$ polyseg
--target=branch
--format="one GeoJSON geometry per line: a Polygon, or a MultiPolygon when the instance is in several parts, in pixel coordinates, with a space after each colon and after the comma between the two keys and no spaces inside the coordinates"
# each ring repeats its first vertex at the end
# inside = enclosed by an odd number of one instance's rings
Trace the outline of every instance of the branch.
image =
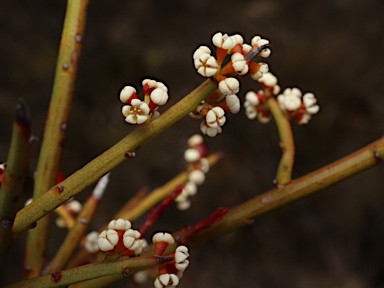
{"type": "MultiPolygon", "coordinates": [[[[58,171],[63,148],[63,143],[66,133],[67,122],[73,96],[73,92],[77,71],[82,39],[85,27],[86,11],[88,0],[68,0],[66,13],[60,46],[51,100],[48,112],[42,145],[38,163],[33,196],[34,201],[38,199],[50,188],[54,185],[58,171]]],[[[28,234],[26,251],[25,266],[31,268],[25,275],[27,278],[39,275],[44,264],[47,245],[50,217],[45,217],[39,221],[38,226],[28,234]]]]}
{"type": "Polygon", "coordinates": [[[0,263],[11,240],[12,228],[18,207],[20,197],[22,193],[29,163],[30,153],[30,144],[31,130],[27,108],[24,102],[21,100],[17,106],[16,118],[13,124],[12,139],[3,181],[0,184],[0,263]]]}
{"type": "Polygon", "coordinates": [[[124,161],[130,155],[146,142],[153,138],[168,128],[190,112],[204,99],[210,95],[217,87],[216,83],[208,79],[196,88],[185,97],[161,115],[155,120],[138,128],[112,147],[57,185],[49,190],[36,200],[18,212],[15,221],[13,232],[17,234],[30,228],[32,223],[36,221],[55,209],[69,199],[77,194],[96,181],[102,176],[124,161]]]}

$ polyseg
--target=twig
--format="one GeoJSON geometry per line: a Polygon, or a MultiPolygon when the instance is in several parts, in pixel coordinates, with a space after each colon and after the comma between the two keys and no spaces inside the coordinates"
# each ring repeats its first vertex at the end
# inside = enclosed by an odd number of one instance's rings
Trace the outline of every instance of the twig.
{"type": "MultiPolygon", "coordinates": [[[[86,10],[88,4],[88,0],[68,0],[66,13],[60,46],[52,95],[47,117],[45,131],[38,163],[33,196],[35,201],[41,197],[46,191],[54,185],[63,149],[62,145],[66,134],[66,129],[69,112],[72,101],[73,91],[77,72],[78,62],[80,56],[81,44],[85,26],[86,10]]],[[[50,217],[45,217],[39,221],[36,229],[30,231],[28,235],[26,252],[25,265],[28,268],[25,274],[26,278],[34,277],[40,274],[42,268],[45,261],[45,252],[47,247],[48,233],[50,217]]]]}
{"type": "Polygon", "coordinates": [[[268,97],[268,104],[271,112],[275,120],[278,130],[280,138],[280,146],[282,150],[282,155],[279,164],[275,180],[277,185],[284,185],[288,184],[291,180],[294,161],[295,149],[292,131],[291,126],[289,120],[283,113],[274,97],[268,97]]]}
{"type": "Polygon", "coordinates": [[[163,131],[168,128],[190,112],[204,99],[210,95],[217,87],[216,83],[208,79],[177,103],[161,115],[155,120],[145,125],[138,128],[106,151],[60,183],[46,192],[38,199],[18,212],[14,223],[13,232],[17,234],[30,228],[31,224],[41,218],[72,197],[76,195],[93,183],[103,175],[110,171],[125,160],[127,153],[135,151],[146,142],[153,138],[163,131]]]}
{"type": "Polygon", "coordinates": [[[4,288],[28,288],[32,287],[47,288],[62,287],[88,280],[110,275],[121,275],[121,277],[126,277],[132,274],[138,270],[146,269],[158,265],[159,261],[158,257],[148,256],[150,257],[139,257],[133,258],[123,257],[115,261],[94,263],[66,270],[54,272],[50,275],[43,276],[4,286],[4,288]]]}
{"type": "Polygon", "coordinates": [[[30,143],[31,131],[29,118],[26,104],[20,100],[17,106],[16,118],[13,124],[12,139],[6,168],[0,190],[0,263],[2,259],[11,239],[13,222],[17,211],[20,197],[23,189],[30,158],[30,143]]]}

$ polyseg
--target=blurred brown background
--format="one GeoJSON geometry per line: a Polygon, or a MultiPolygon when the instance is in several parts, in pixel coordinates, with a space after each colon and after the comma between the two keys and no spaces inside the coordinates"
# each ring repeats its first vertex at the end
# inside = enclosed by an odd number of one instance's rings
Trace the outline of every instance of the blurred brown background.
{"type": "MultiPolygon", "coordinates": [[[[304,91],[313,91],[321,104],[320,114],[314,117],[308,126],[294,127],[297,155],[294,175],[298,177],[350,153],[378,138],[383,133],[384,17],[384,2],[371,0],[361,1],[340,0],[332,1],[204,1],[131,1],[113,0],[109,1],[91,1],[74,100],[62,166],[64,173],[69,175],[134,129],[123,122],[118,99],[118,91],[125,82],[139,86],[143,78],[150,77],[164,81],[170,89],[171,103],[175,103],[205,79],[196,73],[192,63],[192,53],[201,44],[209,45],[214,32],[241,33],[248,42],[257,33],[272,42],[272,55],[267,61],[283,87],[298,86],[304,91]]],[[[304,201],[299,202],[257,219],[254,224],[193,250],[191,254],[191,264],[178,287],[384,287],[384,199],[383,166],[376,167],[304,201]]],[[[0,1],[0,160],[6,160],[15,105],[18,97],[25,98],[30,108],[34,134],[41,139],[52,85],[66,1],[0,1]]],[[[248,120],[242,112],[235,117],[230,116],[222,134],[213,139],[207,139],[212,151],[222,151],[226,157],[209,172],[207,180],[193,200],[191,209],[184,212],[171,208],[154,229],[173,231],[185,225],[194,223],[220,206],[232,206],[270,188],[280,154],[274,122],[264,125],[248,120]]],[[[188,137],[199,131],[199,121],[185,118],[163,134],[144,146],[136,156],[113,171],[107,195],[91,226],[95,229],[108,220],[121,204],[142,187],[156,188],[185,168],[182,157],[188,137]]],[[[0,284],[20,280],[24,238],[20,237],[5,260],[6,264],[0,272],[0,284]]],[[[36,165],[40,142],[34,147],[26,198],[30,197],[32,188],[32,174],[36,165]]],[[[58,230],[51,238],[49,257],[54,253],[64,236],[64,231],[58,230]]],[[[243,77],[241,96],[254,85],[247,77],[243,77]]],[[[84,200],[89,193],[89,189],[78,198],[84,200]]],[[[126,281],[112,287],[127,287],[126,281]]]]}

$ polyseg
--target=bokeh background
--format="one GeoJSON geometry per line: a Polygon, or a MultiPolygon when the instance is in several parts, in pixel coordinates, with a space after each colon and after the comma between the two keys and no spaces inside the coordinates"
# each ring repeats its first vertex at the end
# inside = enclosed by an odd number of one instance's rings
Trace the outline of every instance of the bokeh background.
{"type": "MultiPolygon", "coordinates": [[[[139,87],[142,79],[150,77],[164,81],[169,87],[172,105],[204,80],[196,73],[192,63],[192,53],[201,44],[209,45],[214,32],[241,33],[248,42],[255,33],[271,40],[273,53],[267,61],[283,88],[294,86],[315,93],[321,106],[321,113],[313,118],[308,126],[294,126],[297,154],[294,176],[298,177],[350,153],[378,138],[383,134],[384,16],[384,2],[374,0],[294,1],[227,1],[157,1],[151,0],[133,1],[90,1],[88,17],[74,99],[61,169],[68,176],[134,129],[123,121],[118,100],[119,89],[127,82],[139,87]]],[[[193,250],[191,254],[191,264],[178,287],[384,287],[384,168],[379,166],[325,190],[319,194],[259,218],[251,225],[193,250]]],[[[41,139],[53,81],[57,54],[65,9],[66,0],[0,1],[0,160],[6,160],[15,105],[20,96],[29,103],[34,135],[41,139]]],[[[229,117],[222,134],[213,139],[206,139],[211,151],[221,151],[225,156],[220,163],[209,172],[206,182],[193,199],[191,209],[183,212],[172,207],[153,229],[173,231],[199,220],[220,206],[233,206],[271,187],[280,154],[277,133],[274,122],[265,125],[247,120],[244,114],[229,117]]],[[[199,121],[186,118],[141,148],[135,159],[131,159],[114,170],[106,197],[90,227],[96,229],[108,220],[120,206],[142,187],[156,188],[184,169],[183,153],[188,138],[199,131],[199,121]]],[[[0,284],[20,280],[25,238],[21,236],[11,249],[0,272],[0,284]]],[[[25,199],[31,196],[33,175],[41,141],[34,146],[25,199]]],[[[48,253],[51,258],[64,236],[64,231],[57,230],[52,234],[48,253]]],[[[258,89],[248,77],[243,77],[241,96],[249,89],[258,89]]],[[[83,201],[92,190],[88,189],[77,198],[83,201]]],[[[128,287],[126,281],[112,287],[128,287]]]]}

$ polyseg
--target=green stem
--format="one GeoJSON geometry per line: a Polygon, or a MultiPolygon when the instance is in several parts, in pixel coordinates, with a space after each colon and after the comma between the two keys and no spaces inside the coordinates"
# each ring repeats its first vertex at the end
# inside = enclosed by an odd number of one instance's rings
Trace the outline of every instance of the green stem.
{"type": "Polygon", "coordinates": [[[110,171],[129,157],[130,152],[134,152],[146,142],[153,138],[168,128],[190,112],[204,99],[210,95],[217,87],[216,83],[208,79],[177,103],[161,115],[155,120],[138,128],[113,146],[63,181],[49,190],[41,197],[19,211],[16,217],[13,232],[17,234],[30,228],[31,224],[44,216],[72,197],[78,194],[84,189],[96,181],[103,175],[110,171]]]}
{"type": "Polygon", "coordinates": [[[28,288],[33,287],[46,288],[63,287],[84,281],[110,275],[121,275],[121,277],[126,277],[132,275],[135,271],[149,268],[159,264],[157,257],[149,256],[147,257],[140,257],[132,258],[124,257],[114,261],[107,262],[107,261],[90,264],[66,270],[60,272],[56,272],[51,275],[42,276],[4,286],[4,288],[28,288]]]}
{"type": "Polygon", "coordinates": [[[74,253],[78,246],[88,226],[88,224],[91,220],[98,206],[99,206],[100,200],[95,197],[91,195],[86,202],[82,210],[78,216],[74,225],[69,231],[67,235],[59,249],[49,265],[44,270],[45,274],[49,274],[55,271],[59,271],[63,269],[69,261],[71,257],[74,253]]]}
{"type": "MultiPolygon", "coordinates": [[[[293,181],[285,186],[272,189],[241,204],[230,209],[228,213],[224,215],[222,219],[208,228],[198,233],[193,237],[189,239],[188,244],[194,246],[208,240],[227,233],[233,231],[238,228],[252,223],[252,219],[295,201],[304,198],[356,174],[373,166],[380,163],[384,160],[384,136],[376,141],[361,149],[337,161],[293,181]]],[[[185,232],[181,231],[175,234],[176,239],[183,239],[184,233],[185,232]]]]}
{"type": "Polygon", "coordinates": [[[273,97],[268,97],[268,104],[271,112],[275,120],[278,130],[280,138],[280,146],[282,150],[282,155],[279,164],[276,176],[276,181],[277,185],[285,185],[291,182],[292,172],[294,161],[295,149],[292,131],[291,126],[289,120],[285,116],[279,106],[276,99],[273,97]]]}
{"type": "Polygon", "coordinates": [[[0,189],[0,263],[10,242],[12,234],[12,227],[17,211],[20,197],[22,193],[29,163],[30,153],[30,142],[31,132],[29,119],[26,105],[21,100],[17,106],[16,118],[13,125],[12,137],[10,149],[8,157],[7,166],[0,189]]]}
{"type": "MultiPolygon", "coordinates": [[[[50,188],[55,184],[61,158],[63,147],[63,143],[66,133],[66,127],[73,96],[73,92],[77,71],[82,39],[85,27],[86,11],[88,0],[68,0],[66,13],[60,46],[51,100],[48,112],[42,145],[37,167],[37,174],[35,180],[33,199],[37,200],[50,188]]],[[[45,217],[40,220],[36,229],[30,231],[28,235],[26,252],[25,265],[28,269],[25,274],[26,278],[35,277],[40,274],[42,268],[45,260],[45,252],[47,247],[48,233],[50,217],[45,217]]]]}

